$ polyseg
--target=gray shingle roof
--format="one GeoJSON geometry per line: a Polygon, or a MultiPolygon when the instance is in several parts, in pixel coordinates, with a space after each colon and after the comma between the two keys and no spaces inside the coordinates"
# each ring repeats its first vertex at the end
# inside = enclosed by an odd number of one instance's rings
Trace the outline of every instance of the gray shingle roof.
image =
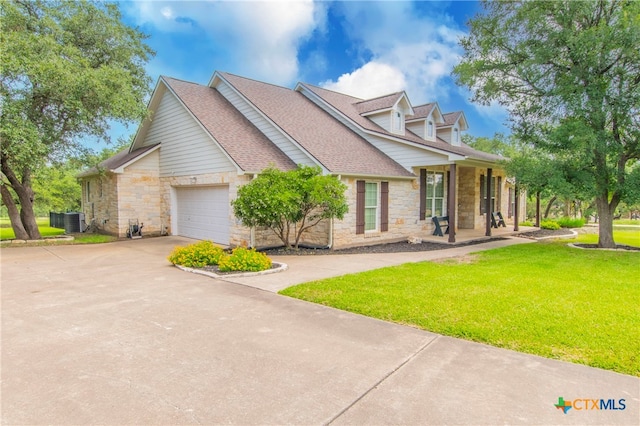
{"type": "Polygon", "coordinates": [[[462,111],[457,111],[455,112],[447,113],[443,114],[444,123],[438,125],[437,127],[443,127],[452,126],[458,119],[462,114],[462,111]]]}
{"type": "Polygon", "coordinates": [[[231,85],[329,171],[336,174],[345,174],[387,176],[413,176],[413,174],[335,119],[299,92],[286,88],[265,83],[226,73],[218,74],[231,85]]]}
{"type": "Polygon", "coordinates": [[[413,107],[414,113],[410,120],[414,120],[428,117],[436,106],[436,105],[435,101],[434,103],[430,103],[413,107]]]}
{"type": "Polygon", "coordinates": [[[242,170],[247,171],[258,172],[272,165],[282,170],[296,169],[296,164],[237,110],[216,90],[210,87],[166,77],[161,77],[209,133],[213,136],[222,148],[242,170]]]}
{"type": "Polygon", "coordinates": [[[392,108],[404,92],[398,92],[391,94],[372,99],[360,101],[355,104],[357,111],[361,114],[365,114],[370,112],[388,109],[392,108]]]}
{"type": "Polygon", "coordinates": [[[386,130],[367,118],[359,114],[355,105],[363,100],[308,84],[302,83],[300,84],[317,95],[334,108],[364,129],[387,136],[404,140],[428,147],[443,151],[466,156],[472,159],[477,159],[491,161],[495,161],[503,159],[503,157],[478,151],[464,144],[460,146],[454,146],[442,140],[432,141],[426,141],[410,131],[406,131],[404,135],[400,135],[394,134],[386,130]]]}
{"type": "Polygon", "coordinates": [[[102,171],[107,171],[111,172],[141,156],[156,147],[159,144],[154,144],[137,149],[129,153],[129,148],[123,150],[111,157],[99,163],[98,165],[80,173],[76,177],[80,178],[82,177],[86,177],[98,174],[102,171]]]}

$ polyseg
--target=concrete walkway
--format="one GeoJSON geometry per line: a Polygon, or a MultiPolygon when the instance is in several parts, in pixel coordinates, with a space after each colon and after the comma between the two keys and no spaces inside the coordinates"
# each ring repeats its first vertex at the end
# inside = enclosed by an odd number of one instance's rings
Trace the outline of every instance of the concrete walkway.
{"type": "Polygon", "coordinates": [[[325,255],[287,256],[273,256],[273,261],[286,263],[289,267],[286,271],[269,275],[239,278],[228,276],[221,278],[226,281],[249,286],[273,292],[277,292],[285,288],[301,283],[391,266],[407,263],[445,259],[466,255],[474,252],[512,245],[535,242],[534,240],[522,238],[507,238],[499,240],[493,240],[480,244],[464,246],[454,246],[448,249],[419,252],[371,254],[325,255]]]}
{"type": "MultiPolygon", "coordinates": [[[[509,351],[434,334],[277,295],[271,292],[180,271],[164,260],[174,245],[191,242],[175,236],[90,246],[23,247],[0,249],[2,321],[1,407],[2,425],[70,424],[222,424],[299,425],[342,424],[602,424],[637,425],[640,414],[640,380],[635,377],[509,351]],[[594,410],[586,400],[613,400],[620,410],[594,410]],[[577,404],[566,414],[555,408],[559,397],[577,404]]],[[[310,279],[340,272],[327,265],[306,273],[310,279]]],[[[349,272],[365,266],[344,256],[349,272]]],[[[297,266],[292,263],[287,279],[294,283],[297,266]]],[[[384,261],[373,256],[370,262],[401,262],[386,256],[384,261]]],[[[337,260],[335,256],[323,256],[318,262],[337,260]]]]}

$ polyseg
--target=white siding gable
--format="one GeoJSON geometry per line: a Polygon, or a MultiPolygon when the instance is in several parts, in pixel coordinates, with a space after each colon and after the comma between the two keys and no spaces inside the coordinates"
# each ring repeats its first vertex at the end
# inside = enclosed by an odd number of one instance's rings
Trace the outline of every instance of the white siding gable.
{"type": "Polygon", "coordinates": [[[367,116],[368,120],[369,119],[387,131],[391,131],[391,111],[386,111],[384,112],[367,116]]]}
{"type": "Polygon", "coordinates": [[[151,172],[158,172],[159,162],[159,150],[156,150],[151,153],[125,167],[125,171],[134,170],[143,170],[151,172]]]}
{"type": "Polygon", "coordinates": [[[452,128],[448,127],[447,128],[439,129],[437,131],[437,136],[439,137],[448,143],[451,143],[451,138],[452,128]]]}
{"type": "Polygon", "coordinates": [[[273,124],[257,111],[256,108],[244,99],[221,78],[215,88],[241,113],[258,129],[295,163],[310,166],[314,166],[319,165],[306,152],[284,135],[282,131],[273,124]]]}
{"type": "Polygon", "coordinates": [[[160,152],[160,176],[175,176],[236,171],[236,167],[208,133],[201,126],[190,113],[168,89],[163,95],[158,107],[154,114],[142,146],[146,146],[161,143],[160,152]]]}
{"type": "Polygon", "coordinates": [[[414,133],[423,139],[427,139],[426,134],[426,122],[424,121],[416,121],[418,122],[406,123],[406,128],[410,131],[414,133]]]}
{"type": "Polygon", "coordinates": [[[416,147],[371,135],[367,135],[366,139],[373,145],[409,171],[413,172],[413,167],[422,167],[426,166],[447,164],[450,162],[448,156],[444,154],[440,154],[416,147]]]}

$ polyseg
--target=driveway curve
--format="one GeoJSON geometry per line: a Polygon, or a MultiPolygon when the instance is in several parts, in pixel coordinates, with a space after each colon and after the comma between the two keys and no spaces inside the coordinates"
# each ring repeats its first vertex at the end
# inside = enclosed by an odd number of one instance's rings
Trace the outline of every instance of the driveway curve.
{"type": "Polygon", "coordinates": [[[191,241],[180,237],[163,237],[87,246],[10,247],[1,249],[2,356],[1,373],[2,424],[493,424],[637,424],[640,387],[638,378],[488,347],[295,300],[260,289],[185,272],[171,266],[165,259],[173,246],[191,241]],[[567,400],[582,398],[626,399],[625,410],[561,411],[554,407],[560,396],[567,400]]]}

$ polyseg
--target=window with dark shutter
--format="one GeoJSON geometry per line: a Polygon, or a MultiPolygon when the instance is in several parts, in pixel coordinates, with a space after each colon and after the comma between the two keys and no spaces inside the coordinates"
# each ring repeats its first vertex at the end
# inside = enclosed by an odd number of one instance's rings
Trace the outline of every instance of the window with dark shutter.
{"type": "Polygon", "coordinates": [[[485,214],[486,206],[486,192],[485,177],[484,175],[480,175],[480,213],[481,215],[485,214]]]}
{"type": "Polygon", "coordinates": [[[388,231],[388,213],[389,183],[387,182],[381,182],[381,197],[380,206],[381,210],[380,215],[380,228],[381,232],[388,231]]]}
{"type": "Polygon", "coordinates": [[[356,199],[356,234],[363,234],[365,227],[365,181],[359,180],[356,183],[356,192],[357,190],[356,199]]]}
{"type": "Polygon", "coordinates": [[[496,184],[495,193],[494,195],[496,204],[495,205],[495,211],[499,212],[502,211],[502,203],[501,205],[502,199],[502,177],[498,176],[496,180],[496,184]]]}
{"type": "Polygon", "coordinates": [[[420,220],[425,220],[426,214],[426,177],[427,173],[426,169],[420,169],[420,180],[419,187],[420,195],[419,193],[420,198],[419,205],[419,216],[420,220]]]}

